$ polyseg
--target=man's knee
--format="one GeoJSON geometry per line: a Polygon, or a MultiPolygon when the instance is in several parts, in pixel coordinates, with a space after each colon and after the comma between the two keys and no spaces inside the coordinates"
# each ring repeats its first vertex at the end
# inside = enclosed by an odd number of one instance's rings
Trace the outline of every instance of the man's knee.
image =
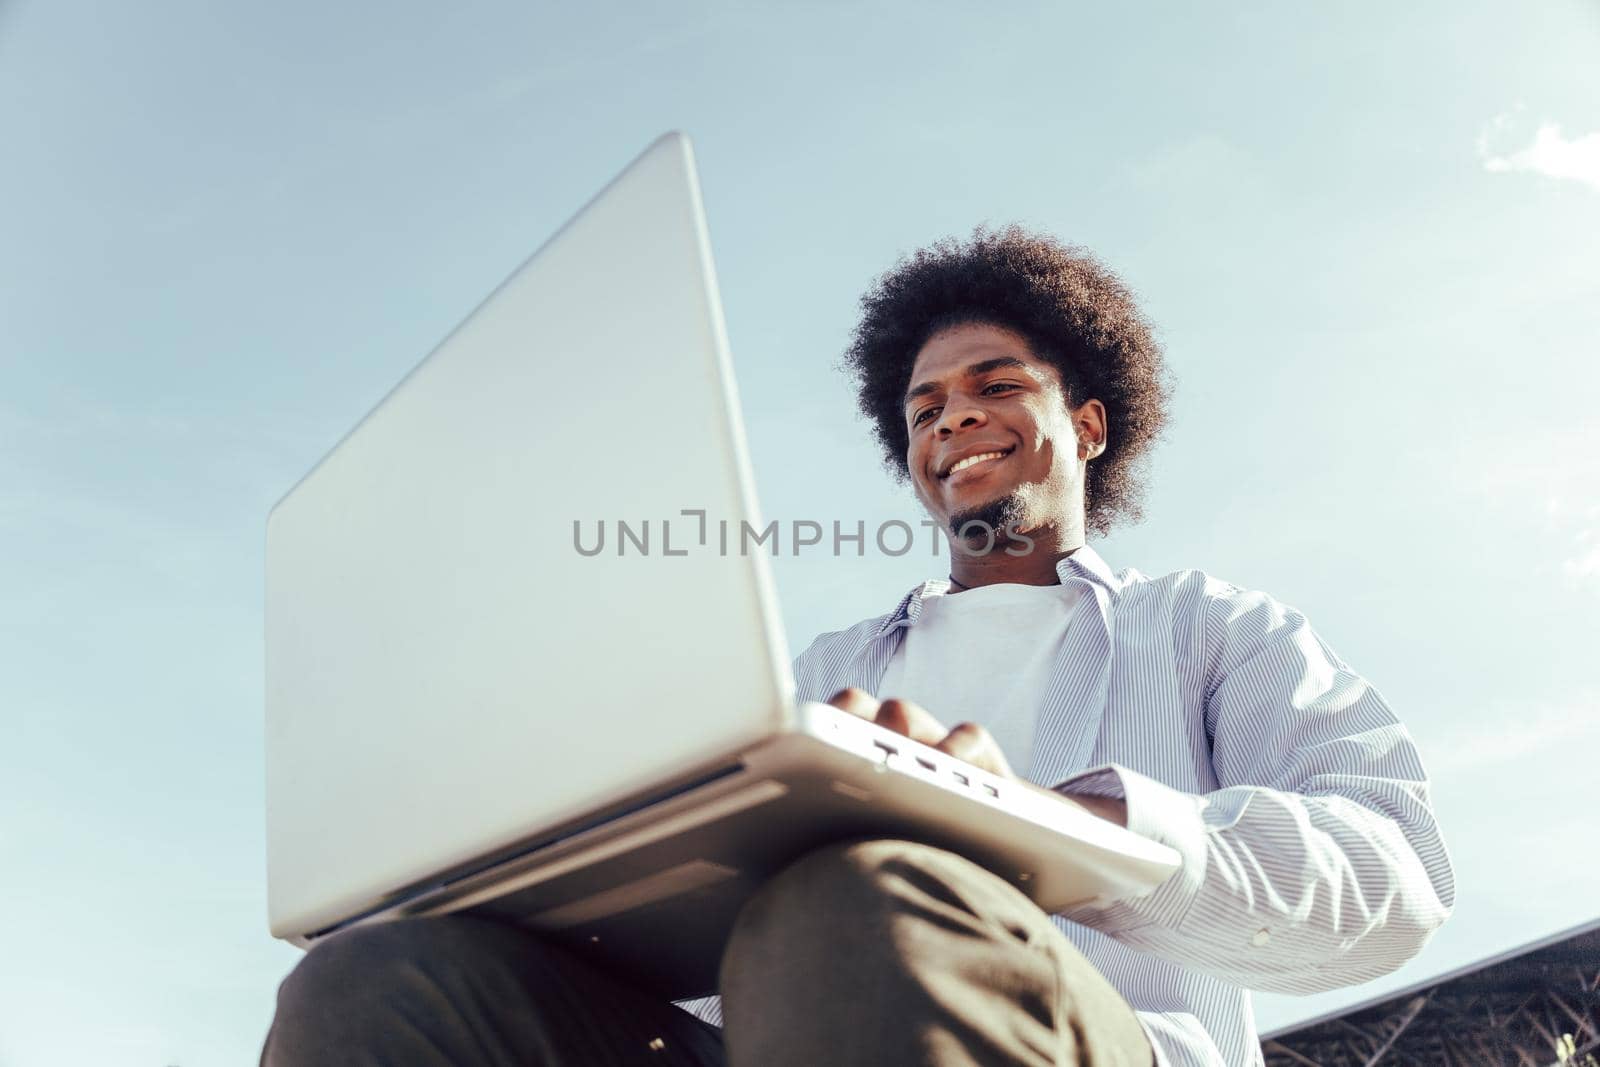
{"type": "Polygon", "coordinates": [[[703,1062],[716,1062],[717,1042],[677,1009],[641,994],[570,953],[521,928],[467,915],[402,920],[354,928],[317,945],[284,982],[262,1061],[268,1067],[292,1067],[328,1063],[353,1064],[565,1063],[612,1062],[606,1050],[647,1046],[649,1039],[665,1032],[674,1045],[696,1049],[703,1062]]]}
{"type": "Polygon", "coordinates": [[[836,1062],[930,1062],[927,1049],[941,1042],[973,1051],[967,1062],[1039,1062],[1025,1053],[1054,1046],[1058,980],[1055,957],[1044,943],[1051,923],[1028,899],[997,876],[963,858],[929,846],[889,840],[871,840],[826,848],[806,856],[771,880],[742,911],[723,959],[723,995],[730,1059],[769,1063],[836,1062]],[[809,1021],[830,1017],[837,1025],[812,1034],[809,1021]],[[811,1033],[800,1053],[791,1048],[797,1029],[811,1033]]]}
{"type": "Polygon", "coordinates": [[[799,918],[790,911],[813,916],[823,925],[836,929],[841,913],[859,920],[907,910],[953,909],[970,913],[995,911],[995,904],[1025,909],[1031,906],[1023,895],[977,864],[939,848],[907,841],[875,839],[831,845],[809,853],[771,879],[741,917],[741,925],[759,926],[766,922],[799,918]]]}
{"type": "Polygon", "coordinates": [[[371,924],[344,931],[314,945],[279,987],[278,1018],[316,1016],[332,1005],[344,1006],[351,999],[386,1000],[395,990],[384,987],[404,985],[406,962],[434,953],[442,933],[435,920],[413,920],[371,924]],[[372,995],[381,990],[385,996],[377,999],[372,995]]]}
{"type": "Polygon", "coordinates": [[[902,841],[874,839],[834,844],[810,852],[776,875],[765,888],[774,896],[799,898],[809,901],[841,899],[858,904],[875,904],[893,895],[897,878],[921,867],[934,849],[902,841]]]}
{"type": "MultiPolygon", "coordinates": [[[[465,991],[507,970],[511,940],[520,956],[517,979],[526,982],[525,970],[537,971],[528,955],[538,953],[538,943],[482,919],[448,916],[377,923],[351,928],[315,945],[281,984],[268,1049],[286,1050],[348,1047],[368,1040],[371,1035],[417,1019],[453,1017],[470,997],[465,991]]],[[[280,1056],[286,1062],[294,1062],[294,1057],[280,1056]]]]}
{"type": "MultiPolygon", "coordinates": [[[[771,879],[740,913],[724,957],[724,971],[747,975],[772,969],[781,959],[788,974],[808,960],[832,966],[843,952],[863,965],[870,956],[892,962],[904,956],[904,939],[915,937],[919,923],[927,920],[985,925],[990,917],[976,913],[972,901],[990,891],[983,883],[999,880],[971,862],[930,846],[895,840],[866,840],[828,846],[809,853],[771,879]]],[[[1018,895],[1022,907],[1030,906],[1018,895]]]]}

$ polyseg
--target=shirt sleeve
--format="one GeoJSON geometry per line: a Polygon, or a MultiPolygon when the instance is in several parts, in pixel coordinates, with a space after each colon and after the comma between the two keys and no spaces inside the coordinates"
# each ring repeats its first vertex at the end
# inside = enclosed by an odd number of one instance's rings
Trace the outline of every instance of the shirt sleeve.
{"type": "Polygon", "coordinates": [[[1249,988],[1295,994],[1314,993],[1371,979],[1394,970],[1417,953],[1454,907],[1454,876],[1431,806],[1425,773],[1413,742],[1375,689],[1347,667],[1313,631],[1303,616],[1260,594],[1232,590],[1208,598],[1204,625],[1206,722],[1218,790],[1200,795],[1186,793],[1122,766],[1108,764],[1055,786],[1061,793],[1124,798],[1131,830],[1177,849],[1182,867],[1148,895],[1070,910],[1065,916],[1132,946],[1249,988]]]}

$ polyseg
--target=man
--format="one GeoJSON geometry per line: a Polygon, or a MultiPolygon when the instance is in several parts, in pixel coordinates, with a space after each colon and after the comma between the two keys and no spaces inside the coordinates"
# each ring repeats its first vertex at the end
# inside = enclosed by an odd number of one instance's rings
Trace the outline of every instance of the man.
{"type": "Polygon", "coordinates": [[[726,1014],[725,1034],[521,933],[463,917],[360,927],[315,949],[285,983],[263,1062],[570,1064],[1258,1064],[1248,989],[1307,993],[1374,978],[1413,957],[1452,908],[1454,883],[1414,745],[1377,693],[1338,658],[1293,609],[1192,570],[1152,579],[1130,570],[1114,574],[1084,540],[1137,513],[1137,468],[1166,418],[1161,354],[1125,288],[1088,256],[1014,228],[925,248],[883,277],[869,294],[847,361],[887,458],[951,538],[951,573],[914,589],[889,613],[821,637],[795,662],[798,697],[831,702],[979,766],[1053,788],[1062,799],[1178,849],[1182,868],[1152,893],[1047,917],[1002,880],[954,855],[908,842],[868,841],[820,850],[775,877],[743,910],[722,963],[722,1000],[690,1006],[712,1022],[726,1014]]]}

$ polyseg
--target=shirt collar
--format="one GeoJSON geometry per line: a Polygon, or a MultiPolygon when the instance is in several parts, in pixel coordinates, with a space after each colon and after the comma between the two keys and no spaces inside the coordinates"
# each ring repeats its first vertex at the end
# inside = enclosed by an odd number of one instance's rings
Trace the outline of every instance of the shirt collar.
{"type": "Polygon", "coordinates": [[[1072,577],[1087,580],[1104,588],[1111,593],[1120,592],[1120,583],[1102,557],[1086,544],[1069,556],[1058,562],[1057,567],[1058,578],[1064,583],[1072,577]]]}
{"type": "MultiPolygon", "coordinates": [[[[1101,556],[1086,544],[1058,562],[1056,570],[1059,581],[1063,584],[1075,580],[1087,581],[1115,594],[1120,588],[1115,576],[1101,556]]],[[[947,577],[925,581],[905,594],[893,612],[885,616],[874,636],[882,636],[895,628],[914,626],[921,613],[925,596],[946,594],[951,584],[947,577]]]]}

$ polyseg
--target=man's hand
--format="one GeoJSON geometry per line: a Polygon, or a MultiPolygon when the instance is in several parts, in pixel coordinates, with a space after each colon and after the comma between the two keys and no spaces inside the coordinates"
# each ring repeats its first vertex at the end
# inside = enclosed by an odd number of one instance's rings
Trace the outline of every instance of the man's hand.
{"type": "Polygon", "coordinates": [[[911,701],[894,698],[880,701],[864,691],[853,687],[837,692],[827,703],[1006,779],[1020,781],[1009,766],[996,741],[984,727],[967,721],[947,730],[927,709],[911,701]]]}
{"type": "Polygon", "coordinates": [[[1035,786],[1014,774],[993,736],[981,725],[965,722],[947,730],[942,723],[923,707],[911,701],[895,698],[880,701],[863,690],[852,687],[840,691],[830,698],[829,704],[987,771],[1077,806],[1099,817],[1125,827],[1127,823],[1126,805],[1122,799],[1090,796],[1073,797],[1035,786]]]}

